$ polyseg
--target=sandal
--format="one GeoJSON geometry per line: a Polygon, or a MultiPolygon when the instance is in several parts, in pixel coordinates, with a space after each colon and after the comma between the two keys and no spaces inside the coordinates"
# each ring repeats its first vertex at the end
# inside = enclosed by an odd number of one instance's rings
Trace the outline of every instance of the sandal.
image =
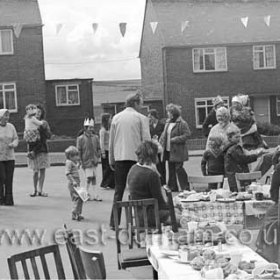
{"type": "Polygon", "coordinates": [[[38,192],[38,196],[47,197],[48,197],[48,194],[44,192],[38,192]]]}
{"type": "Polygon", "coordinates": [[[30,197],[34,197],[40,194],[36,191],[33,192],[35,193],[30,194],[30,197]]]}

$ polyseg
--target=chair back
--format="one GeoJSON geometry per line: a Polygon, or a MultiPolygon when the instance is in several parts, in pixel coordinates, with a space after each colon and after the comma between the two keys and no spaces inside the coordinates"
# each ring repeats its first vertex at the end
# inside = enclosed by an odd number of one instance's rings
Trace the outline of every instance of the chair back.
{"type": "Polygon", "coordinates": [[[203,190],[207,190],[208,188],[208,184],[215,183],[219,184],[218,185],[218,188],[222,188],[224,177],[223,175],[216,175],[214,176],[189,176],[188,178],[191,190],[199,190],[197,189],[203,190]],[[203,185],[205,185],[201,187],[204,189],[200,189],[202,184],[203,185]]]}
{"type": "Polygon", "coordinates": [[[10,274],[11,279],[29,279],[35,277],[35,279],[66,279],[61,257],[58,245],[55,244],[25,252],[14,255],[8,258],[8,263],[10,274]],[[50,275],[50,271],[54,270],[48,266],[47,260],[49,255],[52,255],[54,260],[57,276],[50,275]],[[17,268],[17,263],[21,263],[22,267],[23,275],[19,275],[17,268]],[[31,268],[29,267],[31,262],[31,268]]]}
{"type": "Polygon", "coordinates": [[[237,186],[238,191],[240,191],[242,190],[241,183],[243,181],[248,181],[253,182],[251,181],[256,181],[262,177],[261,171],[254,171],[256,172],[244,173],[236,173],[235,175],[237,186]]]}
{"type": "Polygon", "coordinates": [[[99,251],[93,251],[87,250],[81,247],[79,247],[80,253],[85,271],[88,280],[89,279],[106,279],[106,271],[103,253],[99,251]]]}
{"type": "Polygon", "coordinates": [[[174,232],[178,232],[178,226],[175,213],[173,199],[172,193],[171,189],[167,186],[164,186],[164,188],[167,198],[167,200],[169,208],[170,215],[172,226],[172,231],[174,232]]]}

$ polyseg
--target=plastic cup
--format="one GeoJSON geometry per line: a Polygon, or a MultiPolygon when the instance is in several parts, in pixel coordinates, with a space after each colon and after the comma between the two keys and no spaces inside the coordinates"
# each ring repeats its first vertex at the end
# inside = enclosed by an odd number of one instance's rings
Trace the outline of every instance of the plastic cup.
{"type": "Polygon", "coordinates": [[[230,253],[231,263],[237,266],[238,268],[239,263],[242,259],[242,253],[241,253],[237,251],[235,252],[230,253]]]}
{"type": "Polygon", "coordinates": [[[193,221],[189,221],[191,222],[188,222],[188,228],[190,232],[194,232],[196,230],[198,226],[198,222],[193,221]]]}

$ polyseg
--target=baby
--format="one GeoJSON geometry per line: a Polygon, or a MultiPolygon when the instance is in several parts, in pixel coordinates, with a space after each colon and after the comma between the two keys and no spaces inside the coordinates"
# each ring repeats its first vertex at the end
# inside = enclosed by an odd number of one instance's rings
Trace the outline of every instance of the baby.
{"type": "Polygon", "coordinates": [[[38,120],[35,116],[37,112],[37,108],[35,104],[30,104],[26,106],[26,114],[24,118],[25,122],[24,138],[26,141],[28,145],[28,154],[27,156],[32,159],[35,157],[37,148],[39,146],[40,142],[40,137],[39,128],[43,123],[42,121],[38,120]]]}

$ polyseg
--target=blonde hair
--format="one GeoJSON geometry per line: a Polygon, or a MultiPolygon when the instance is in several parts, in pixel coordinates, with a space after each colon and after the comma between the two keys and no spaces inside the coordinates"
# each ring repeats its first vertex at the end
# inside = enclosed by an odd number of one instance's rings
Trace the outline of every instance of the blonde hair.
{"type": "Polygon", "coordinates": [[[240,129],[236,126],[237,125],[231,124],[227,130],[226,132],[228,139],[228,140],[232,138],[231,137],[237,134],[238,133],[240,133],[240,129]]]}
{"type": "Polygon", "coordinates": [[[80,154],[79,153],[78,149],[74,146],[69,146],[65,151],[65,155],[68,160],[69,160],[75,156],[80,154]]]}

